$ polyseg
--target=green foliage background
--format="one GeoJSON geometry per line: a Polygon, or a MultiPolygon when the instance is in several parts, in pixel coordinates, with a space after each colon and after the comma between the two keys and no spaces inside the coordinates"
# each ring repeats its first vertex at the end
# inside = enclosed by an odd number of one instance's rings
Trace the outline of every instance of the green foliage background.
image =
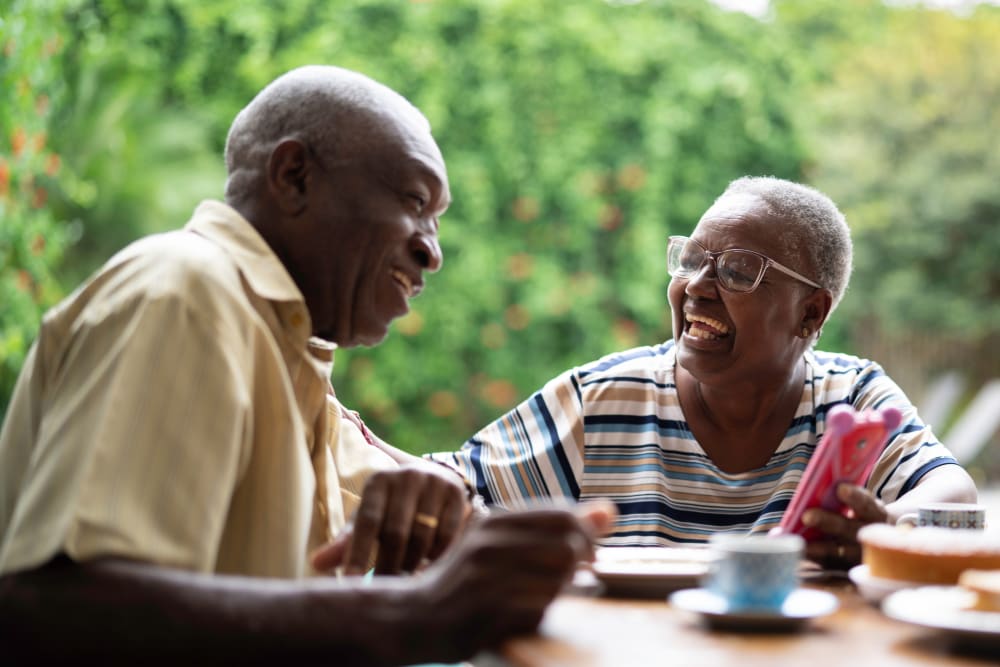
{"type": "Polygon", "coordinates": [[[0,20],[0,402],[4,407],[41,313],[121,246],[140,235],[182,225],[199,198],[222,196],[222,146],[230,118],[262,85],[290,67],[318,61],[358,69],[402,92],[429,116],[447,161],[455,203],[441,223],[445,266],[379,348],[338,352],[334,381],[340,396],[386,438],[414,452],[449,449],[561,370],[623,347],[659,341],[670,335],[663,256],[667,234],[688,232],[729,180],[743,174],[771,174],[813,183],[840,201],[857,234],[858,257],[853,289],[824,335],[823,348],[856,351],[857,327],[890,331],[933,327],[943,336],[970,344],[996,336],[1000,323],[996,220],[1000,205],[999,178],[1000,13],[984,6],[968,16],[854,0],[777,1],[765,20],[721,10],[703,0],[620,2],[593,0],[356,0],[291,2],[171,0],[8,1],[0,20]]]}

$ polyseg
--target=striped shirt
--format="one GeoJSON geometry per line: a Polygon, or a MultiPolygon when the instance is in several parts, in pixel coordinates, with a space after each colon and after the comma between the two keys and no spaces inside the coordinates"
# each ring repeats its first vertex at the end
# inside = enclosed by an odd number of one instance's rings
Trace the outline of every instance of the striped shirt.
{"type": "Polygon", "coordinates": [[[764,466],[734,475],[719,469],[694,438],[679,403],[674,376],[675,348],[672,339],[656,347],[642,347],[614,354],[563,373],[521,404],[468,440],[459,452],[429,455],[463,472],[488,504],[519,508],[534,499],[549,497],[582,500],[603,497],[616,501],[620,516],[604,544],[618,546],[667,545],[703,543],[715,532],[764,532],[777,525],[824,431],[825,417],[831,406],[846,403],[858,410],[894,405],[903,411],[903,421],[878,459],[867,485],[883,502],[892,502],[913,487],[929,469],[958,462],[919,418],[913,405],[877,363],[847,355],[810,351],[805,356],[807,373],[798,409],[779,446],[764,466]]]}

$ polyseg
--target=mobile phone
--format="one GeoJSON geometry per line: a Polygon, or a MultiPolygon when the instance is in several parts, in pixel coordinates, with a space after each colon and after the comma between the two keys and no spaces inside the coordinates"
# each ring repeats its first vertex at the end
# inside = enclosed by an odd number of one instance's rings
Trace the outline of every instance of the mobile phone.
{"type": "Polygon", "coordinates": [[[856,412],[850,405],[840,404],[830,409],[826,417],[826,429],[778,526],[772,533],[797,533],[807,540],[814,540],[822,535],[817,529],[805,526],[802,522],[802,516],[806,510],[818,507],[834,512],[846,513],[847,508],[836,496],[837,485],[845,482],[860,485],[866,481],[889,436],[902,423],[902,412],[893,406],[856,412]]]}

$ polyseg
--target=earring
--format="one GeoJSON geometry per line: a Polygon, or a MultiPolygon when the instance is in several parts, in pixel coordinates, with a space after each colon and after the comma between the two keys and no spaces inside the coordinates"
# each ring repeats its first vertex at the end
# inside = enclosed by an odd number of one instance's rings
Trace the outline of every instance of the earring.
{"type": "Polygon", "coordinates": [[[801,332],[801,338],[808,338],[811,334],[811,332],[808,327],[804,326],[803,325],[801,332]]]}

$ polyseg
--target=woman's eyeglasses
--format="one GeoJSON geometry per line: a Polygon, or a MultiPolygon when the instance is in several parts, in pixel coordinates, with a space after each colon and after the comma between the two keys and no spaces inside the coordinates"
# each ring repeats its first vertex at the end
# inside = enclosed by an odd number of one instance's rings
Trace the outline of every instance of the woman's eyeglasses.
{"type": "Polygon", "coordinates": [[[772,267],[814,288],[820,288],[820,285],[770,258],[754,251],[743,249],[729,249],[717,252],[709,251],[696,241],[683,236],[670,236],[667,249],[667,270],[672,277],[683,278],[690,278],[699,272],[706,261],[710,260],[714,262],[717,281],[725,289],[733,292],[748,293],[754,291],[760,283],[767,269],[772,267]]]}

